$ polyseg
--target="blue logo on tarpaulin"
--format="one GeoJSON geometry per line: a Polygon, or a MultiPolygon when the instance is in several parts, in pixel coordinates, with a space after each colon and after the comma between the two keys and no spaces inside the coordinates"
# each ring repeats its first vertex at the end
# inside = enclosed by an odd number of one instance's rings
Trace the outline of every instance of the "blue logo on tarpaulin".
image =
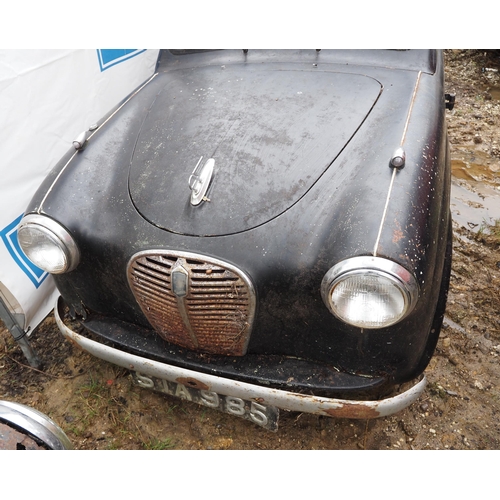
{"type": "Polygon", "coordinates": [[[140,54],[140,53],[145,52],[146,49],[97,49],[97,53],[101,72],[115,65],[125,61],[140,54]]]}
{"type": "Polygon", "coordinates": [[[37,289],[47,277],[48,273],[37,267],[26,257],[19,244],[17,234],[17,228],[24,214],[23,214],[7,226],[0,232],[0,236],[7,248],[10,254],[16,263],[28,277],[32,282],[37,289]]]}

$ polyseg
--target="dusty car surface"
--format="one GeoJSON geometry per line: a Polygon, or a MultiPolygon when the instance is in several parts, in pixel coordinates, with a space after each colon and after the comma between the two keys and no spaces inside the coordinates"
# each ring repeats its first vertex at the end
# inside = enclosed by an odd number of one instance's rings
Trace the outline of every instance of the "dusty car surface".
{"type": "Polygon", "coordinates": [[[353,418],[387,416],[411,404],[425,389],[424,371],[436,346],[445,309],[451,263],[450,170],[446,127],[442,53],[435,50],[162,50],[157,74],[77,140],[47,178],[27,209],[18,232],[21,247],[35,264],[53,274],[62,297],[56,307],[56,319],[63,334],[96,356],[131,370],[137,384],[246,418],[269,429],[277,429],[279,409],[353,418]],[[66,313],[82,322],[83,330],[66,320],[66,313]]]}

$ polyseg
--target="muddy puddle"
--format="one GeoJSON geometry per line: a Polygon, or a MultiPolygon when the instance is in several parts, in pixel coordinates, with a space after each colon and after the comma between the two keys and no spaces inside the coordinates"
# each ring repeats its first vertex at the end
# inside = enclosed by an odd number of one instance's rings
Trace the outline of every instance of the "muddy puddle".
{"type": "Polygon", "coordinates": [[[452,168],[451,207],[454,220],[460,225],[474,231],[478,231],[488,225],[494,225],[495,220],[500,220],[500,161],[495,161],[488,153],[478,150],[471,150],[463,151],[457,150],[452,155],[452,168]]]}
{"type": "Polygon", "coordinates": [[[493,87],[488,89],[492,97],[492,99],[497,100],[497,101],[500,100],[500,87],[493,87]]]}

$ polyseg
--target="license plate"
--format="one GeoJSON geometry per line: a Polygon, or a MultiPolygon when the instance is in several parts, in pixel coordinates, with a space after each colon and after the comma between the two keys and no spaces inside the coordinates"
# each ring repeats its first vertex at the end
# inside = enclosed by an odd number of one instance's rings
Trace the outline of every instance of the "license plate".
{"type": "Polygon", "coordinates": [[[278,430],[279,409],[275,407],[247,400],[232,396],[222,395],[211,391],[198,389],[178,383],[144,375],[137,372],[132,372],[132,376],[134,383],[138,386],[199,404],[203,406],[215,409],[225,413],[240,417],[250,421],[266,429],[274,431],[278,430]]]}

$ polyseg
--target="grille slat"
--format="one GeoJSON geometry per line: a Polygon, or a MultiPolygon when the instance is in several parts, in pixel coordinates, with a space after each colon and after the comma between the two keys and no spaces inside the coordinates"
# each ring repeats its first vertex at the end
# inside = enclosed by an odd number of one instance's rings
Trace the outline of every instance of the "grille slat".
{"type": "Polygon", "coordinates": [[[147,280],[143,278],[139,280],[136,280],[135,285],[136,287],[140,287],[153,289],[157,291],[167,291],[170,287],[168,283],[162,282],[158,280],[147,280]]]}
{"type": "Polygon", "coordinates": [[[128,269],[129,283],[136,299],[146,317],[158,334],[166,340],[183,347],[208,353],[240,356],[245,354],[249,339],[255,311],[255,295],[252,283],[244,273],[227,263],[211,258],[184,252],[144,251],[131,259],[128,269]],[[173,292],[171,275],[180,265],[183,269],[183,273],[187,275],[188,287],[187,295],[179,297],[173,292]]]}
{"type": "Polygon", "coordinates": [[[161,281],[165,280],[165,279],[169,281],[170,274],[169,273],[159,272],[157,271],[153,268],[147,268],[143,266],[137,266],[135,270],[137,276],[141,275],[147,277],[149,277],[157,279],[161,281]]]}

